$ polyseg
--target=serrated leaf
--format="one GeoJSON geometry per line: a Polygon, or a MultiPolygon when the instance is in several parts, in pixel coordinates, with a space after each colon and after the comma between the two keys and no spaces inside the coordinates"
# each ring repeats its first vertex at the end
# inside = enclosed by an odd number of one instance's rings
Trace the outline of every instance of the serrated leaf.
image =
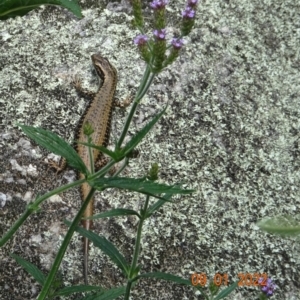
{"type": "MultiPolygon", "coordinates": [[[[149,207],[147,211],[147,214],[152,214],[156,211],[168,201],[165,200],[158,200],[158,201],[149,207]]],[[[170,194],[166,195],[164,195],[163,198],[169,200],[173,196],[170,194]]]]}
{"type": "Polygon", "coordinates": [[[139,179],[135,178],[113,177],[106,178],[102,177],[103,178],[98,178],[94,180],[89,181],[89,184],[95,188],[102,190],[108,188],[115,188],[124,189],[141,193],[146,194],[166,201],[170,201],[166,198],[159,197],[156,195],[163,194],[171,195],[178,194],[189,194],[195,191],[193,190],[186,190],[182,189],[177,185],[170,186],[165,184],[161,184],[156,182],[144,180],[146,179],[144,178],[139,179]]]}
{"type": "Polygon", "coordinates": [[[298,219],[297,221],[297,216],[294,217],[286,215],[282,215],[284,216],[278,216],[271,218],[266,218],[258,222],[257,225],[260,229],[266,232],[284,237],[292,237],[299,236],[300,234],[300,223],[298,219]]]}
{"type": "Polygon", "coordinates": [[[0,20],[5,20],[9,18],[13,18],[17,16],[23,16],[32,10],[36,9],[42,5],[57,5],[65,8],[72,12],[76,16],[79,18],[82,18],[81,10],[77,0],[1,0],[0,5],[0,20]]]}
{"type": "Polygon", "coordinates": [[[114,209],[112,210],[98,214],[95,215],[91,217],[85,218],[83,219],[89,219],[93,220],[98,219],[110,217],[120,216],[135,215],[140,218],[141,217],[136,211],[129,209],[114,209]]]}
{"type": "Polygon", "coordinates": [[[88,295],[86,297],[79,299],[82,300],[111,300],[115,299],[124,294],[125,294],[126,288],[125,286],[121,286],[123,287],[113,288],[96,294],[88,295]]]}
{"type": "Polygon", "coordinates": [[[176,276],[172,274],[160,272],[150,272],[152,273],[147,273],[137,276],[137,278],[150,278],[161,279],[174,282],[178,284],[183,284],[189,286],[193,286],[190,280],[184,279],[178,276],[176,276]]]}
{"type": "Polygon", "coordinates": [[[26,260],[15,254],[11,253],[10,256],[14,258],[17,262],[20,265],[32,276],[33,276],[36,281],[43,286],[46,279],[46,276],[34,265],[26,260]]]}
{"type": "Polygon", "coordinates": [[[97,291],[102,290],[103,292],[103,288],[97,286],[79,285],[77,286],[75,286],[65,287],[57,291],[53,296],[66,296],[70,295],[74,293],[85,292],[97,291]]]}
{"type": "Polygon", "coordinates": [[[113,152],[102,146],[99,146],[82,142],[79,143],[96,149],[106,154],[112,158],[116,161],[120,161],[122,159],[132,151],[145,136],[152,128],[158,121],[164,113],[167,107],[167,106],[158,114],[147,124],[137,133],[133,136],[131,140],[121,149],[117,152],[113,152]]]}
{"type": "Polygon", "coordinates": [[[233,291],[238,287],[238,282],[236,282],[234,283],[228,287],[222,290],[213,300],[218,300],[222,299],[226,297],[233,291]]]}
{"type": "Polygon", "coordinates": [[[76,169],[85,175],[87,173],[87,169],[85,165],[80,157],[72,146],[71,146],[61,138],[55,134],[47,130],[41,128],[24,125],[16,124],[21,127],[25,134],[35,141],[39,145],[56,154],[65,158],[66,158],[68,165],[76,169]]]}
{"type": "MultiPolygon", "coordinates": [[[[140,278],[152,278],[165,280],[175,282],[173,283],[181,284],[194,287],[190,280],[188,280],[172,274],[160,272],[152,272],[150,273],[141,274],[135,278],[135,281],[139,279],[140,278]]],[[[205,294],[202,290],[204,289],[200,288],[197,288],[197,289],[201,294],[205,296],[205,294]]]]}
{"type": "Polygon", "coordinates": [[[131,140],[126,144],[122,150],[123,151],[125,156],[129,154],[139,143],[146,135],[159,120],[165,112],[167,108],[167,106],[158,114],[147,124],[137,133],[133,136],[131,140]]]}
{"type": "Polygon", "coordinates": [[[94,148],[103,153],[107,155],[113,159],[113,160],[117,161],[118,159],[118,155],[114,152],[110,150],[105,147],[101,146],[99,146],[89,143],[76,141],[76,143],[84,145],[88,147],[94,148]]]}
{"type": "MultiPolygon", "coordinates": [[[[81,227],[77,227],[76,230],[78,233],[92,241],[94,245],[102,250],[105,254],[109,256],[112,261],[122,270],[124,275],[127,276],[128,271],[129,269],[129,265],[124,257],[113,244],[104,237],[98,235],[91,231],[85,229],[81,227]]],[[[71,225],[71,222],[64,220],[65,224],[69,226],[71,225]]]]}

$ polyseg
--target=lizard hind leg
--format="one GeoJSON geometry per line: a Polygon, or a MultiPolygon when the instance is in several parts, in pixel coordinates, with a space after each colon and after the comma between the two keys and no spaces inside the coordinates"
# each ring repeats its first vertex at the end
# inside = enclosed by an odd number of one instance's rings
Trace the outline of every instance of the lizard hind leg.
{"type": "Polygon", "coordinates": [[[85,98],[91,99],[95,98],[95,92],[92,92],[84,88],[83,89],[82,82],[81,78],[77,75],[75,75],[71,82],[74,88],[76,89],[77,93],[85,98]]]}
{"type": "Polygon", "coordinates": [[[115,99],[113,105],[116,107],[124,108],[128,107],[131,103],[133,99],[133,97],[129,95],[130,96],[127,96],[125,100],[121,101],[117,99],[115,99]]]}
{"type": "Polygon", "coordinates": [[[58,163],[52,160],[51,159],[48,163],[49,167],[54,169],[56,170],[56,174],[60,173],[62,171],[66,168],[67,164],[67,162],[65,158],[61,158],[59,162],[58,163]]]}

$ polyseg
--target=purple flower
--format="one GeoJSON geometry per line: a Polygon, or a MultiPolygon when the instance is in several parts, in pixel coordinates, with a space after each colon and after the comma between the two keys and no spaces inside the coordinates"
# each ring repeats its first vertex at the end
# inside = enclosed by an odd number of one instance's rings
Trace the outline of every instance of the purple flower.
{"type": "Polygon", "coordinates": [[[171,43],[175,50],[180,50],[184,44],[184,40],[179,38],[173,38],[171,42],[171,43]]]}
{"type": "Polygon", "coordinates": [[[188,0],[187,2],[187,6],[190,7],[195,7],[197,5],[198,1],[199,0],[188,0]]]}
{"type": "Polygon", "coordinates": [[[157,29],[153,31],[154,36],[159,40],[165,40],[166,36],[166,29],[157,29]]]}
{"type": "Polygon", "coordinates": [[[150,7],[155,10],[157,10],[165,8],[165,7],[168,3],[170,1],[166,0],[154,0],[154,1],[150,3],[150,7]]]}
{"type": "Polygon", "coordinates": [[[195,16],[195,10],[193,10],[193,8],[189,6],[187,6],[185,10],[182,12],[182,16],[185,18],[189,19],[193,19],[195,16]]]}
{"type": "MultiPolygon", "coordinates": [[[[266,296],[270,296],[273,295],[274,291],[277,287],[269,277],[266,282],[266,285],[262,287],[262,291],[268,295],[266,296]]],[[[264,280],[264,278],[260,278],[258,281],[259,284],[262,284],[264,280]]]]}
{"type": "Polygon", "coordinates": [[[149,39],[146,35],[143,35],[141,34],[137,36],[134,39],[134,44],[139,45],[137,46],[142,46],[146,44],[149,39]]]}

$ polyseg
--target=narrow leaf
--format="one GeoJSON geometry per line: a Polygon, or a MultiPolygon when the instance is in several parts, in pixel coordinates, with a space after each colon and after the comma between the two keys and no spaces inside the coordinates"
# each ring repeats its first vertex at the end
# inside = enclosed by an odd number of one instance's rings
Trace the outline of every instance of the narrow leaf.
{"type": "MultiPolygon", "coordinates": [[[[181,284],[194,287],[190,280],[188,280],[172,274],[160,272],[152,272],[150,273],[141,274],[135,278],[135,281],[139,279],[140,278],[152,278],[165,280],[175,282],[173,283],[181,284]]],[[[206,295],[201,287],[197,287],[197,290],[204,296],[208,299],[206,295]]]]}
{"type": "Polygon", "coordinates": [[[113,160],[117,161],[118,159],[118,155],[116,155],[116,153],[110,150],[103,146],[99,146],[89,143],[76,141],[76,143],[84,145],[88,147],[94,148],[107,155],[113,159],[113,160]]]}
{"type": "Polygon", "coordinates": [[[43,129],[25,125],[18,124],[22,129],[27,136],[28,136],[41,146],[54,153],[65,158],[66,158],[68,165],[78,170],[83,174],[87,174],[87,170],[85,165],[73,147],[71,146],[57,135],[49,131],[43,129]]]}
{"type": "Polygon", "coordinates": [[[79,143],[96,149],[106,154],[116,161],[120,161],[121,160],[132,151],[145,136],[158,121],[164,113],[167,107],[167,106],[157,115],[147,124],[126,144],[124,148],[120,149],[120,151],[116,152],[111,151],[104,147],[82,142],[79,142],[79,143]]]}
{"type": "Polygon", "coordinates": [[[32,10],[36,9],[42,5],[56,5],[64,7],[70,11],[79,18],[83,18],[82,17],[81,11],[77,0],[1,0],[0,5],[0,20],[5,20],[9,18],[13,18],[17,16],[23,16],[32,10]]]}
{"type": "Polygon", "coordinates": [[[132,138],[125,146],[122,150],[124,152],[124,156],[128,155],[139,143],[146,135],[159,120],[165,112],[167,108],[167,106],[158,114],[147,124],[138,132],[132,137],[132,138]]]}
{"type": "Polygon", "coordinates": [[[34,265],[26,260],[15,254],[11,253],[10,256],[14,258],[17,262],[19,264],[32,276],[33,276],[36,281],[43,286],[46,279],[46,276],[34,265]]]}
{"type": "MultiPolygon", "coordinates": [[[[169,195],[178,194],[189,194],[195,191],[193,190],[185,190],[176,185],[172,186],[151,181],[146,181],[145,178],[139,179],[135,178],[113,177],[105,178],[101,177],[103,178],[98,178],[94,180],[89,181],[89,184],[93,186],[94,188],[102,190],[108,188],[115,188],[124,189],[141,193],[156,197],[156,195],[165,193],[169,195]]],[[[162,200],[168,201],[168,199],[164,199],[162,200]]]]}
{"type": "Polygon", "coordinates": [[[284,237],[292,237],[299,236],[300,234],[300,227],[299,216],[294,216],[294,217],[286,215],[282,215],[284,216],[277,216],[273,218],[266,218],[258,222],[257,225],[260,229],[266,232],[284,237]]]}
{"type": "Polygon", "coordinates": [[[178,284],[181,284],[189,286],[193,286],[190,280],[184,279],[178,276],[173,275],[168,273],[158,272],[150,272],[152,273],[147,273],[137,276],[137,278],[150,278],[161,279],[174,282],[178,284]]]}
{"type": "MultiPolygon", "coordinates": [[[[109,256],[112,261],[122,270],[126,277],[129,269],[129,265],[124,257],[113,244],[104,237],[98,235],[91,231],[85,229],[81,227],[77,227],[76,230],[78,232],[83,236],[87,238],[93,242],[95,246],[101,249],[105,254],[109,256]]],[[[71,225],[71,222],[64,220],[65,224],[69,226],[71,225]]]]}
{"type": "Polygon", "coordinates": [[[234,282],[233,284],[226,288],[221,291],[213,300],[219,300],[225,298],[227,296],[238,287],[238,282],[234,282]]]}
{"type": "Polygon", "coordinates": [[[98,219],[110,217],[120,216],[135,215],[141,218],[141,217],[136,211],[128,209],[114,209],[112,210],[98,214],[95,215],[91,217],[85,218],[86,219],[90,219],[95,220],[93,219],[98,219]]]}
{"type": "Polygon", "coordinates": [[[76,285],[78,286],[75,286],[65,287],[61,289],[56,292],[55,292],[54,296],[66,296],[70,295],[74,293],[84,292],[97,291],[102,290],[104,289],[98,286],[76,285]]]}
{"type": "MultiPolygon", "coordinates": [[[[158,200],[158,201],[149,207],[147,211],[147,214],[152,214],[156,211],[168,201],[165,200],[158,200]]],[[[164,195],[164,199],[170,200],[170,199],[172,195],[170,194],[166,195],[164,195]]]]}
{"type": "Polygon", "coordinates": [[[123,287],[113,288],[109,290],[105,291],[104,291],[100,293],[89,295],[83,298],[80,299],[83,300],[111,300],[115,299],[124,294],[125,294],[126,288],[125,286],[121,286],[123,287]]]}

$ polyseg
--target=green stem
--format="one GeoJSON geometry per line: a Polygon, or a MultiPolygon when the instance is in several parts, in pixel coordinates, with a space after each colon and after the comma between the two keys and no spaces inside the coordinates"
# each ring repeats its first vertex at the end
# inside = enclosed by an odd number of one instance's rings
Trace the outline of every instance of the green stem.
{"type": "Polygon", "coordinates": [[[136,94],[136,96],[137,94],[136,99],[137,97],[141,92],[144,88],[144,87],[146,84],[150,75],[151,71],[150,67],[147,64],[147,66],[144,73],[143,78],[141,80],[139,88],[136,94]]]}
{"type": "MultiPolygon", "coordinates": [[[[47,199],[56,194],[59,194],[73,187],[79,186],[80,185],[85,182],[86,182],[86,179],[82,179],[71,183],[64,185],[53,190],[40,197],[39,197],[32,203],[31,203],[27,206],[25,211],[21,216],[1,239],[0,242],[0,247],[1,247],[6,244],[6,243],[26,220],[31,214],[38,210],[40,204],[47,199]]],[[[92,180],[98,177],[104,176],[115,163],[114,161],[110,161],[107,165],[97,172],[92,175],[88,176],[90,177],[88,178],[92,180]]]]}
{"type": "Polygon", "coordinates": [[[62,186],[51,191],[42,196],[37,198],[34,202],[27,205],[25,212],[21,215],[21,216],[13,225],[9,230],[2,238],[0,241],[0,247],[2,247],[13,235],[18,229],[32,213],[38,210],[40,204],[47,199],[56,194],[58,194],[73,187],[77,186],[85,182],[85,178],[62,186]]]}
{"type": "Polygon", "coordinates": [[[125,157],[124,161],[122,165],[117,172],[114,173],[112,177],[117,177],[126,167],[128,165],[129,159],[128,157],[125,157]]]}
{"type": "MultiPolygon", "coordinates": [[[[116,146],[116,149],[120,149],[122,144],[124,140],[131,122],[136,109],[141,99],[140,94],[145,90],[145,86],[146,86],[149,79],[149,77],[151,73],[149,66],[147,66],[142,79],[140,83],[140,85],[135,97],[134,101],[129,114],[125,123],[123,130],[119,139],[116,146]]],[[[145,93],[144,91],[143,96],[145,93]]]]}
{"type": "Polygon", "coordinates": [[[94,180],[94,179],[102,177],[107,174],[112,167],[113,167],[116,162],[113,160],[112,160],[108,162],[105,166],[95,173],[91,175],[89,175],[88,180],[94,180]]]}
{"type": "Polygon", "coordinates": [[[140,245],[141,241],[142,231],[143,224],[147,217],[146,215],[149,203],[150,198],[149,194],[148,196],[147,194],[145,203],[143,208],[141,211],[141,217],[139,222],[135,246],[132,263],[131,266],[128,280],[125,293],[124,300],[128,300],[130,295],[130,292],[134,277],[136,277],[136,267],[140,251],[140,245]]]}
{"type": "MultiPolygon", "coordinates": [[[[96,173],[94,171],[94,161],[93,152],[91,147],[88,147],[89,154],[90,166],[91,170],[90,168],[91,175],[92,174],[96,173]]],[[[92,143],[93,142],[91,136],[88,136],[88,143],[92,143]]]]}
{"type": "Polygon", "coordinates": [[[126,287],[125,295],[124,296],[124,300],[128,300],[130,295],[131,285],[132,287],[132,281],[128,280],[126,287]]]}
{"type": "Polygon", "coordinates": [[[67,233],[57,254],[54,262],[47,278],[39,296],[36,300],[42,300],[46,298],[52,283],[55,278],[56,274],[58,270],[65,253],[68,246],[77,226],[80,221],[83,214],[87,206],[92,198],[95,191],[96,190],[92,187],[88,195],[74,219],[67,233]]]}
{"type": "Polygon", "coordinates": [[[154,73],[152,73],[150,78],[147,82],[142,91],[137,95],[137,100],[135,101],[139,102],[144,96],[147,92],[150,86],[151,85],[156,74],[154,73]]]}

